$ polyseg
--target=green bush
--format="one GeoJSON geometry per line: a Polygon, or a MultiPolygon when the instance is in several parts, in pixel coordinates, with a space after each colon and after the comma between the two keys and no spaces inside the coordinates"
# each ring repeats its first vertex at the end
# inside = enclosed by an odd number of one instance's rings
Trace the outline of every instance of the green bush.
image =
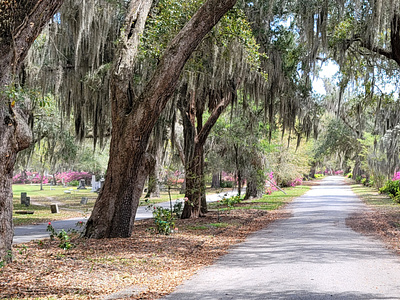
{"type": "Polygon", "coordinates": [[[368,182],[366,178],[362,178],[361,181],[361,185],[362,183],[365,187],[366,186],[368,182]]]}
{"type": "Polygon", "coordinates": [[[159,206],[154,206],[153,208],[153,212],[154,224],[155,222],[157,232],[161,234],[167,235],[171,233],[171,232],[175,227],[175,218],[173,212],[169,209],[164,208],[159,206]]]}
{"type": "Polygon", "coordinates": [[[221,181],[220,183],[220,187],[223,188],[233,188],[233,182],[231,181],[221,181]]]}
{"type": "Polygon", "coordinates": [[[70,186],[79,186],[79,182],[76,180],[74,180],[70,182],[67,184],[70,186]]]}
{"type": "Polygon", "coordinates": [[[68,250],[74,247],[74,243],[73,245],[70,241],[70,237],[64,229],[61,229],[58,233],[51,224],[51,222],[49,222],[46,231],[50,232],[49,233],[51,241],[52,239],[53,241],[55,237],[59,240],[59,244],[58,247],[64,250],[68,250]]]}
{"type": "Polygon", "coordinates": [[[351,172],[347,174],[346,177],[348,178],[352,178],[352,173],[351,172]]]}
{"type": "Polygon", "coordinates": [[[362,177],[360,175],[356,176],[356,180],[355,178],[356,183],[361,183],[362,177]]]}
{"type": "Polygon", "coordinates": [[[242,199],[238,194],[237,196],[233,196],[229,198],[225,198],[221,200],[222,204],[226,205],[230,208],[233,208],[234,205],[239,203],[243,200],[242,199]]]}
{"type": "Polygon", "coordinates": [[[400,197],[400,191],[399,193],[400,187],[400,180],[396,180],[394,181],[388,180],[385,185],[381,188],[379,190],[380,193],[384,193],[388,194],[391,198],[395,199],[396,197],[400,197]]]}

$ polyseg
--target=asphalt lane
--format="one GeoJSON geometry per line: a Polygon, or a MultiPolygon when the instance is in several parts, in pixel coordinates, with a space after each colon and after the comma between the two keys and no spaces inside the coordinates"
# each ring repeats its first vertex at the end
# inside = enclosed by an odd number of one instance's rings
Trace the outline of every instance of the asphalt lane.
{"type": "Polygon", "coordinates": [[[373,299],[400,299],[400,260],[380,242],[370,237],[363,236],[346,227],[345,220],[350,214],[367,208],[353,193],[349,186],[345,185],[342,177],[331,176],[324,179],[319,186],[314,187],[304,195],[296,199],[287,209],[293,214],[290,218],[275,222],[266,228],[254,234],[243,243],[233,249],[210,267],[204,268],[164,299],[203,299],[308,299],[354,299],[358,300],[373,299]]]}

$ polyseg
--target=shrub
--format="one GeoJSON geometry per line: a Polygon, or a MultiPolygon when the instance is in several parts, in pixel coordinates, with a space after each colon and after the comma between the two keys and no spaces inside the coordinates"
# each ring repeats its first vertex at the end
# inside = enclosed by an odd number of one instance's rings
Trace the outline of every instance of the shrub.
{"type": "Polygon", "coordinates": [[[239,203],[243,200],[242,199],[238,194],[237,196],[233,196],[229,198],[224,198],[220,201],[225,205],[226,205],[230,208],[233,208],[234,205],[239,203]]]}
{"type": "Polygon", "coordinates": [[[76,180],[74,180],[68,183],[70,184],[68,185],[73,186],[78,186],[79,184],[80,183],[76,180]]]}
{"type": "Polygon", "coordinates": [[[164,208],[159,206],[153,206],[153,212],[154,224],[155,222],[157,232],[161,234],[167,235],[171,233],[171,232],[175,227],[175,218],[172,211],[169,209],[164,208]]]}
{"type": "Polygon", "coordinates": [[[49,232],[50,238],[52,240],[54,240],[55,236],[57,239],[58,237],[59,243],[58,247],[64,250],[68,250],[75,246],[70,242],[70,238],[66,231],[63,229],[58,232],[55,229],[52,225],[51,222],[49,222],[46,230],[49,232]]]}
{"type": "Polygon", "coordinates": [[[356,176],[356,180],[355,178],[356,183],[361,183],[362,177],[360,175],[356,176]]]}
{"type": "Polygon", "coordinates": [[[385,185],[381,188],[379,190],[380,193],[384,193],[388,194],[391,198],[394,198],[398,196],[399,195],[400,185],[400,180],[396,180],[394,181],[388,180],[385,185]]]}
{"type": "Polygon", "coordinates": [[[220,184],[221,188],[233,188],[233,184],[234,185],[232,181],[224,181],[222,180],[220,184]]]}

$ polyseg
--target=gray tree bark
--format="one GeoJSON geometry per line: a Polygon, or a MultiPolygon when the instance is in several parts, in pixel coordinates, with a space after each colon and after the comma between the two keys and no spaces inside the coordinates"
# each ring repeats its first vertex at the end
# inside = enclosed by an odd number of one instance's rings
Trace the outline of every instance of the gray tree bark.
{"type": "Polygon", "coordinates": [[[17,153],[29,146],[32,137],[30,129],[27,122],[27,111],[21,108],[27,103],[18,102],[6,95],[5,91],[14,87],[17,83],[16,77],[20,67],[32,44],[43,28],[51,19],[57,11],[63,2],[62,0],[44,0],[42,1],[0,1],[0,8],[0,101],[0,260],[9,260],[8,252],[11,250],[13,235],[12,208],[13,208],[12,197],[12,182],[13,170],[17,153]]]}

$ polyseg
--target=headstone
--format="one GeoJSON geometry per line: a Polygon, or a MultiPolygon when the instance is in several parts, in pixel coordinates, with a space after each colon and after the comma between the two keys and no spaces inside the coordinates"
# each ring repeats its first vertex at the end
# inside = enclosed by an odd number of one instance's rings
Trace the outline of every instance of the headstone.
{"type": "Polygon", "coordinates": [[[86,189],[85,184],[85,179],[80,179],[78,188],[76,189],[86,189]]]}
{"type": "Polygon", "coordinates": [[[103,187],[105,180],[106,179],[102,178],[100,180],[100,189],[103,187]]]}
{"type": "Polygon", "coordinates": [[[92,175],[91,186],[92,186],[92,190],[90,191],[95,192],[97,191],[97,185],[96,176],[94,175],[92,175]]]}
{"type": "Polygon", "coordinates": [[[30,197],[26,197],[25,202],[25,206],[28,206],[26,207],[30,206],[30,197]]]}
{"type": "Polygon", "coordinates": [[[88,201],[88,197],[82,197],[80,203],[82,205],[86,205],[88,201]]]}
{"type": "Polygon", "coordinates": [[[58,204],[53,203],[50,205],[51,213],[59,213],[59,211],[58,204]]]}
{"type": "Polygon", "coordinates": [[[26,201],[27,193],[25,192],[21,192],[21,205],[25,205],[26,201]]]}

